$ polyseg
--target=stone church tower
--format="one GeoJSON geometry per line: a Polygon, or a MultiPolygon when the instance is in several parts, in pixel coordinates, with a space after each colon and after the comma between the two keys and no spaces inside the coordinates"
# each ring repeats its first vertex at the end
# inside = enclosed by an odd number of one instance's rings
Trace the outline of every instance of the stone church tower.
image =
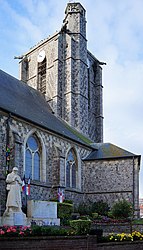
{"type": "Polygon", "coordinates": [[[65,18],[63,22],[63,25],[60,31],[42,41],[32,48],[29,52],[25,54],[20,63],[20,79],[39,91],[43,94],[50,105],[55,115],[65,121],[70,125],[75,128],[81,133],[88,137],[95,142],[103,142],[103,125],[102,102],[102,69],[100,65],[101,63],[87,50],[86,27],[85,9],[83,7],[80,3],[68,3],[65,12],[65,18]]]}
{"type": "Polygon", "coordinates": [[[139,181],[140,159],[141,157],[110,143],[103,143],[102,86],[102,62],[98,61],[87,49],[85,9],[78,3],[68,3],[65,13],[62,29],[46,39],[41,41],[27,52],[21,59],[20,64],[20,78],[23,82],[0,70],[0,203],[1,211],[5,211],[6,197],[6,176],[14,166],[18,166],[21,179],[25,174],[26,182],[31,178],[31,190],[29,200],[47,201],[57,197],[59,191],[65,194],[65,199],[72,200],[75,206],[84,203],[90,204],[96,201],[105,201],[111,207],[114,202],[125,199],[129,201],[133,204],[134,212],[135,217],[139,217],[139,181]]]}

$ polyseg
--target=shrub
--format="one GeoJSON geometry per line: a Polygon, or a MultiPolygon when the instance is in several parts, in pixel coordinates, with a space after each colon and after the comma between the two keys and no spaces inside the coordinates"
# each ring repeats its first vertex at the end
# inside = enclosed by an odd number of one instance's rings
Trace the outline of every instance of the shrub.
{"type": "Polygon", "coordinates": [[[75,233],[73,229],[69,228],[65,228],[57,226],[43,226],[35,225],[30,227],[22,226],[4,226],[0,227],[0,238],[3,237],[17,237],[36,236],[58,236],[71,235],[75,235],[75,233]]]}
{"type": "Polygon", "coordinates": [[[84,220],[89,220],[89,216],[87,215],[83,215],[79,217],[79,219],[84,220]]]}
{"type": "Polygon", "coordinates": [[[93,219],[97,219],[98,217],[98,213],[94,212],[96,213],[92,213],[92,217],[93,219]]]}
{"type": "Polygon", "coordinates": [[[73,201],[71,200],[65,199],[64,202],[65,203],[73,204],[73,201]]]}
{"type": "Polygon", "coordinates": [[[67,235],[67,229],[55,226],[45,226],[39,227],[41,226],[36,226],[34,231],[34,228],[32,228],[32,231],[33,235],[40,235],[44,236],[48,235],[52,236],[56,235],[55,236],[59,235],[63,236],[61,235],[67,235]]]}
{"type": "Polygon", "coordinates": [[[43,227],[37,225],[33,225],[32,227],[31,225],[32,230],[31,235],[38,236],[42,235],[42,229],[43,227]]]}
{"type": "Polygon", "coordinates": [[[108,217],[110,218],[114,218],[113,217],[112,211],[109,211],[108,213],[108,217]]]}
{"type": "Polygon", "coordinates": [[[116,202],[113,206],[111,210],[111,212],[114,218],[119,218],[123,219],[124,218],[128,218],[132,216],[133,214],[133,208],[131,204],[132,203],[127,202],[129,201],[123,200],[122,201],[116,202]]]}
{"type": "Polygon", "coordinates": [[[92,211],[91,210],[91,206],[88,204],[84,203],[80,203],[77,209],[77,212],[81,215],[91,215],[92,211]]]}
{"type": "Polygon", "coordinates": [[[66,202],[60,203],[58,201],[57,206],[57,211],[58,209],[57,214],[59,219],[60,217],[61,223],[61,225],[68,225],[68,221],[71,217],[71,215],[73,211],[73,205],[69,203],[64,203],[66,202]]]}
{"type": "Polygon", "coordinates": [[[91,222],[90,220],[84,220],[78,219],[80,220],[74,220],[70,221],[70,225],[75,231],[77,235],[84,235],[89,233],[90,232],[91,222]]]}
{"type": "Polygon", "coordinates": [[[107,215],[109,210],[109,207],[107,202],[103,202],[101,199],[100,201],[94,202],[92,205],[92,212],[94,213],[98,213],[100,215],[107,215]]]}

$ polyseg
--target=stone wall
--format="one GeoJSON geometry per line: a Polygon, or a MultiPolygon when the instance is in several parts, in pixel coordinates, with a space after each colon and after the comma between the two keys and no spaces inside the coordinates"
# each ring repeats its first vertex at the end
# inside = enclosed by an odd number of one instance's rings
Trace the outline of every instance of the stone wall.
{"type": "Polygon", "coordinates": [[[102,78],[102,69],[97,59],[88,51],[87,57],[88,59],[88,109],[89,121],[88,132],[91,139],[96,142],[103,142],[103,99],[102,101],[103,96],[102,91],[103,93],[102,78]]]}
{"type": "Polygon", "coordinates": [[[111,233],[118,234],[125,233],[129,234],[135,231],[142,233],[143,233],[143,225],[141,224],[137,224],[129,223],[125,222],[127,223],[98,223],[93,225],[93,228],[96,229],[102,229],[103,231],[103,235],[105,236],[110,234],[111,233]]]}
{"type": "MultiPolygon", "coordinates": [[[[40,172],[41,172],[40,181],[31,180],[31,192],[30,199],[41,200],[48,200],[52,198],[57,198],[58,186],[65,187],[65,175],[66,173],[65,164],[67,153],[73,147],[77,155],[78,163],[77,188],[73,190],[71,189],[66,189],[65,193],[66,199],[71,199],[78,204],[82,200],[83,196],[83,179],[81,178],[83,171],[83,165],[81,159],[85,157],[90,151],[89,149],[80,145],[69,140],[64,139],[43,129],[21,120],[15,117],[11,117],[11,128],[18,132],[21,143],[22,144],[18,144],[14,139],[12,130],[10,130],[10,145],[13,149],[14,159],[11,159],[10,155],[10,166],[9,170],[10,172],[15,165],[19,168],[19,173],[22,179],[23,178],[25,166],[25,161],[24,159],[26,142],[29,136],[35,133],[41,145],[42,151],[42,164],[40,172]]],[[[1,113],[1,121],[0,125],[2,129],[0,131],[0,137],[2,141],[1,143],[2,147],[0,147],[1,158],[0,159],[1,163],[0,174],[0,200],[3,205],[2,211],[4,211],[6,198],[5,180],[6,176],[6,163],[5,159],[6,141],[6,128],[5,124],[7,119],[7,113],[1,113]]]]}
{"type": "Polygon", "coordinates": [[[137,214],[139,215],[139,206],[137,198],[139,194],[138,183],[139,174],[138,159],[129,158],[110,160],[100,160],[85,162],[84,171],[84,190],[86,194],[86,199],[90,202],[102,200],[108,203],[110,207],[115,202],[122,199],[125,199],[133,203],[135,209],[137,214]]]}
{"type": "Polygon", "coordinates": [[[64,20],[64,23],[60,31],[37,44],[28,52],[20,63],[20,79],[26,82],[30,86],[36,89],[38,88],[38,66],[37,57],[40,50],[44,50],[46,58],[46,91],[45,98],[49,103],[55,114],[55,115],[60,117],[95,142],[103,142],[103,122],[102,99],[102,69],[93,55],[87,51],[86,28],[85,9],[78,3],[68,3],[66,10],[66,16],[64,20]],[[87,57],[91,65],[88,72],[87,61],[87,57]]]}
{"type": "MultiPolygon", "coordinates": [[[[26,141],[30,135],[35,134],[37,137],[41,145],[42,152],[40,176],[40,181],[31,180],[31,192],[30,199],[47,200],[53,198],[57,198],[58,187],[65,187],[66,173],[66,160],[67,154],[71,148],[74,148],[77,156],[78,164],[78,172],[76,180],[76,189],[68,188],[65,189],[65,198],[73,200],[76,205],[83,202],[93,202],[99,200],[107,201],[110,207],[116,201],[124,198],[132,202],[137,216],[139,215],[138,192],[139,192],[138,183],[139,176],[138,159],[129,158],[110,160],[82,161],[90,152],[91,150],[78,144],[49,132],[39,127],[19,119],[11,116],[9,136],[9,145],[12,150],[10,157],[10,164],[9,171],[11,171],[14,166],[18,166],[21,178],[23,177],[25,166],[25,157],[24,159],[26,141]],[[19,136],[19,140],[18,142],[14,136],[16,131],[19,136]]],[[[6,169],[6,159],[5,155],[6,145],[6,124],[8,117],[6,113],[1,112],[0,121],[1,130],[0,131],[0,141],[1,145],[0,150],[0,161],[1,165],[0,172],[0,191],[1,211],[5,211],[6,191],[5,187],[6,169]]]]}
{"type": "Polygon", "coordinates": [[[16,238],[12,237],[6,238],[0,238],[0,241],[1,249],[6,250],[4,249],[15,250],[20,249],[37,250],[35,249],[40,250],[41,248],[44,250],[48,249],[49,250],[71,250],[69,249],[78,250],[129,250],[142,250],[143,248],[143,242],[139,241],[131,242],[128,241],[124,242],[119,242],[101,243],[97,243],[96,236],[65,236],[67,237],[59,236],[49,236],[47,237],[34,237],[16,238]]]}
{"type": "Polygon", "coordinates": [[[137,241],[133,242],[119,242],[105,243],[101,244],[103,243],[97,244],[97,250],[142,250],[143,248],[143,243],[140,241],[137,241]]]}
{"type": "Polygon", "coordinates": [[[71,250],[69,249],[78,250],[86,250],[86,249],[90,250],[97,249],[96,236],[68,236],[64,237],[60,236],[49,236],[47,237],[40,237],[12,238],[14,237],[6,238],[0,238],[0,241],[1,249],[5,249],[14,250],[18,249],[37,250],[43,249],[44,250],[48,249],[49,250],[71,250]]]}
{"type": "Polygon", "coordinates": [[[5,181],[6,171],[6,136],[7,132],[6,131],[7,122],[8,117],[7,116],[6,118],[2,112],[0,115],[0,216],[2,215],[4,210],[5,210],[6,196],[6,185],[5,181]]]}
{"type": "Polygon", "coordinates": [[[140,241],[137,241],[133,242],[119,242],[105,243],[101,243],[97,244],[97,250],[142,250],[143,248],[143,243],[140,241]]]}

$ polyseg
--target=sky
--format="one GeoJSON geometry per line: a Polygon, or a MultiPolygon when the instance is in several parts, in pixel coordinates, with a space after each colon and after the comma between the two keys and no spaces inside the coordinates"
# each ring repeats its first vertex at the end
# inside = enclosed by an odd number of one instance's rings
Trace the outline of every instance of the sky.
{"type": "MultiPolygon", "coordinates": [[[[104,105],[103,109],[104,117],[104,142],[110,142],[127,150],[138,155],[143,155],[143,97],[143,28],[143,0],[81,0],[77,2],[80,2],[86,10],[87,29],[88,49],[100,61],[106,62],[107,65],[103,66],[103,101],[104,105]]],[[[41,40],[46,38],[60,29],[65,15],[65,9],[68,2],[73,2],[75,1],[57,0],[0,0],[0,68],[10,74],[18,78],[19,74],[18,60],[14,60],[14,56],[18,56],[22,55],[41,40]]],[[[143,167],[141,160],[140,181],[140,197],[143,197],[143,167]]]]}

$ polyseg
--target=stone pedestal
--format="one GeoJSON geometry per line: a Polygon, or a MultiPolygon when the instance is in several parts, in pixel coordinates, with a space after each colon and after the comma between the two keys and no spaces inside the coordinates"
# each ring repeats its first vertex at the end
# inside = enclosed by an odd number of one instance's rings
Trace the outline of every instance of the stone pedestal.
{"type": "Polygon", "coordinates": [[[27,218],[27,225],[29,226],[33,225],[46,226],[53,226],[57,225],[55,226],[60,226],[60,219],[58,218],[53,219],[55,218],[27,218]]]}
{"type": "Polygon", "coordinates": [[[27,220],[26,215],[22,212],[11,212],[6,215],[3,215],[2,220],[2,225],[15,226],[23,226],[27,225],[27,220]]]}
{"type": "Polygon", "coordinates": [[[57,218],[57,202],[42,201],[36,200],[28,200],[27,205],[27,213],[28,221],[30,224],[45,225],[60,225],[60,219],[57,218]]]}

